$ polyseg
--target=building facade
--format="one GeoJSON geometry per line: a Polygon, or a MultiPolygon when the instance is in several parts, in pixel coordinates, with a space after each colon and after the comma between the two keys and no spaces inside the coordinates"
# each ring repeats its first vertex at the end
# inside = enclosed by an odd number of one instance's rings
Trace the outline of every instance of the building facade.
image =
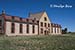
{"type": "Polygon", "coordinates": [[[0,13],[0,34],[3,35],[11,36],[24,35],[58,35],[62,34],[61,31],[61,25],[52,23],[50,19],[49,20],[48,16],[46,12],[33,13],[29,13],[29,17],[27,18],[21,18],[17,16],[15,16],[7,15],[3,10],[1,15],[0,13]]]}

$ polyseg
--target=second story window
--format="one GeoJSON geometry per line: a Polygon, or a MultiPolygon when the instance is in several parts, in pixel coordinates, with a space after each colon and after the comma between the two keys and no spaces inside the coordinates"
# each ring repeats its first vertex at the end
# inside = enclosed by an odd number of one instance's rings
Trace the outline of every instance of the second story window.
{"type": "Polygon", "coordinates": [[[34,23],[34,20],[31,21],[34,23]]]}
{"type": "Polygon", "coordinates": [[[36,22],[39,23],[39,21],[36,22]]]}
{"type": "Polygon", "coordinates": [[[36,18],[33,19],[36,20],[36,18]]]}
{"type": "Polygon", "coordinates": [[[48,26],[46,25],[48,24],[44,23],[44,27],[48,26]]]}
{"type": "Polygon", "coordinates": [[[48,27],[50,27],[50,24],[48,22],[48,27]]]}
{"type": "Polygon", "coordinates": [[[15,17],[13,15],[12,17],[13,21],[15,17]]]}
{"type": "Polygon", "coordinates": [[[43,22],[41,22],[41,27],[43,27],[43,22]]]}
{"type": "Polygon", "coordinates": [[[22,18],[19,19],[22,21],[22,18]]]}
{"type": "Polygon", "coordinates": [[[16,20],[15,19],[14,15],[13,17],[12,15],[12,21],[16,20]]]}
{"type": "Polygon", "coordinates": [[[27,23],[29,20],[30,19],[26,19],[27,23]]]}

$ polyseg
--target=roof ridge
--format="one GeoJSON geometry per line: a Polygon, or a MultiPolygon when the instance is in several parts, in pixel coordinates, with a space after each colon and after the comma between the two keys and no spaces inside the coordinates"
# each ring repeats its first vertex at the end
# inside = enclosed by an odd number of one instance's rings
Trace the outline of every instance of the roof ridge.
{"type": "Polygon", "coordinates": [[[30,12],[30,14],[34,14],[43,13],[47,11],[41,11],[39,12],[30,12]]]}

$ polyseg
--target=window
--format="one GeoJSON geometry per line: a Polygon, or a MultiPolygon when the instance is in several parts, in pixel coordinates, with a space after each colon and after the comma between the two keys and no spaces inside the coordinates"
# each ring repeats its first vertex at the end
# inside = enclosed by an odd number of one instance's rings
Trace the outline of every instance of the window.
{"type": "Polygon", "coordinates": [[[55,34],[56,32],[56,27],[55,29],[55,34]]]}
{"type": "Polygon", "coordinates": [[[31,21],[34,23],[34,20],[31,21]]]}
{"type": "Polygon", "coordinates": [[[39,21],[36,22],[39,23],[39,21]]]}
{"type": "Polygon", "coordinates": [[[22,21],[22,18],[19,19],[22,21]]]}
{"type": "Polygon", "coordinates": [[[43,27],[43,22],[41,22],[41,27],[43,27]]]}
{"type": "Polygon", "coordinates": [[[50,33],[50,29],[48,29],[48,33],[50,33]]]}
{"type": "Polygon", "coordinates": [[[51,29],[51,33],[53,33],[53,26],[51,29]]]}
{"type": "Polygon", "coordinates": [[[36,18],[33,19],[36,20],[36,18]]]}
{"type": "Polygon", "coordinates": [[[50,27],[50,24],[48,22],[48,27],[50,27]]]}
{"type": "Polygon", "coordinates": [[[47,21],[47,19],[48,18],[44,17],[44,21],[47,21]]]}
{"type": "Polygon", "coordinates": [[[27,23],[27,30],[26,28],[27,31],[25,32],[29,33],[29,25],[27,23]]]}
{"type": "Polygon", "coordinates": [[[41,28],[41,32],[43,35],[43,28],[41,28]]]}
{"type": "Polygon", "coordinates": [[[3,29],[1,28],[0,28],[1,31],[3,29]]]}
{"type": "Polygon", "coordinates": [[[22,24],[20,24],[20,33],[22,33],[22,24]]]}
{"type": "Polygon", "coordinates": [[[0,27],[2,24],[2,20],[0,20],[0,27]]]}
{"type": "Polygon", "coordinates": [[[47,24],[45,22],[44,24],[45,28],[47,24]]]}
{"type": "Polygon", "coordinates": [[[44,31],[45,35],[47,35],[47,31],[46,30],[44,31]]]}
{"type": "Polygon", "coordinates": [[[30,19],[27,19],[27,23],[29,20],[30,19]]]}
{"type": "Polygon", "coordinates": [[[32,28],[32,32],[35,33],[35,26],[33,24],[32,28]]]}
{"type": "Polygon", "coordinates": [[[13,17],[12,15],[12,21],[16,20],[15,19],[14,15],[13,17]]]}
{"type": "Polygon", "coordinates": [[[15,24],[13,22],[11,25],[11,33],[14,33],[15,31],[15,24]]]}
{"type": "Polygon", "coordinates": [[[59,33],[59,28],[57,28],[57,33],[59,33]]]}
{"type": "Polygon", "coordinates": [[[14,16],[12,16],[12,19],[14,19],[14,16]]]}

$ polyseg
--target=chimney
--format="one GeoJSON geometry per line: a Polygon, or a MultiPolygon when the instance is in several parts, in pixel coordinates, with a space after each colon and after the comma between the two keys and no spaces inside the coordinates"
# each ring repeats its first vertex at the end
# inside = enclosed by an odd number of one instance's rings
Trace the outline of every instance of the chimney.
{"type": "Polygon", "coordinates": [[[5,10],[2,10],[2,14],[4,15],[5,14],[5,10]]]}

